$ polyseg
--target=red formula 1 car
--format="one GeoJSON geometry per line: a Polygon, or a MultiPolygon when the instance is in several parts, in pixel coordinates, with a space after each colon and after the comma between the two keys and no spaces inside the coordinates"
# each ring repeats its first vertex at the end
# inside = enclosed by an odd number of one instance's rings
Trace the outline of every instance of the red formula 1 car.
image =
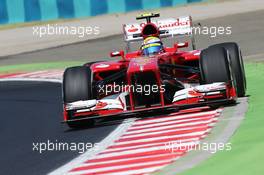
{"type": "Polygon", "coordinates": [[[109,53],[113,57],[120,57],[120,59],[115,61],[101,61],[89,63],[81,66],[67,68],[64,73],[63,80],[64,120],[70,127],[78,127],[89,121],[93,121],[99,119],[119,119],[138,116],[150,116],[167,113],[181,109],[199,106],[207,106],[220,105],[236,101],[237,97],[241,97],[245,95],[246,87],[246,83],[243,62],[239,46],[235,43],[230,42],[213,45],[203,50],[196,50],[194,38],[192,35],[192,21],[190,16],[155,21],[151,19],[160,15],[151,13],[140,15],[137,19],[146,19],[146,22],[131,24],[127,24],[123,26],[125,39],[127,45],[126,54],[123,50],[109,53]],[[191,39],[192,50],[187,52],[179,49],[189,47],[188,42],[180,43],[176,42],[170,47],[164,45],[161,40],[165,40],[165,38],[173,38],[177,37],[186,36],[191,39]],[[131,45],[138,42],[142,43],[140,49],[131,52],[131,45]]]}

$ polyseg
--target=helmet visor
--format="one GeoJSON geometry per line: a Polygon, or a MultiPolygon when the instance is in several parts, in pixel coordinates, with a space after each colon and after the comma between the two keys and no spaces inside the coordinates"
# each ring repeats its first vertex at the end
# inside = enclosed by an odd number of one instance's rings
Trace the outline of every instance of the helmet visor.
{"type": "Polygon", "coordinates": [[[156,45],[158,46],[153,46],[143,49],[143,54],[146,55],[153,55],[157,54],[162,50],[162,46],[160,45],[156,45]]]}

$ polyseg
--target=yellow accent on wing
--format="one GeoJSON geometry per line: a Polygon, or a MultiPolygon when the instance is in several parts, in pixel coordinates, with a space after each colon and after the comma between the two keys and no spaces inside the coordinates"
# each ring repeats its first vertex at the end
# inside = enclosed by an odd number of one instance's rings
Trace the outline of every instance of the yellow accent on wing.
{"type": "Polygon", "coordinates": [[[153,16],[155,14],[153,13],[144,13],[142,14],[141,14],[137,17],[146,17],[153,16]]]}

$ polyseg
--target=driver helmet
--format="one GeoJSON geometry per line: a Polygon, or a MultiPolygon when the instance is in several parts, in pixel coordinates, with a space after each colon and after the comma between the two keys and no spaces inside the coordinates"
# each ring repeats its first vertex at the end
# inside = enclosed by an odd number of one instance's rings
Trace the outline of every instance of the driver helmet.
{"type": "Polygon", "coordinates": [[[152,37],[147,37],[144,41],[141,47],[142,53],[144,55],[149,56],[157,54],[163,51],[163,45],[161,41],[158,37],[154,37],[150,36],[152,37]]]}

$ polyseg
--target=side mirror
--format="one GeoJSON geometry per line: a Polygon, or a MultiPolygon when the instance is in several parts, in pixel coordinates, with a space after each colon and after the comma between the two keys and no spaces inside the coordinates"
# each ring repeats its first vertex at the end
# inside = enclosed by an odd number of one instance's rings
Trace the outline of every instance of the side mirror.
{"type": "Polygon", "coordinates": [[[124,52],[125,51],[122,50],[118,51],[110,52],[110,57],[116,57],[121,56],[124,61],[124,52]]]}
{"type": "Polygon", "coordinates": [[[176,49],[181,48],[188,47],[189,45],[189,43],[187,42],[183,42],[185,43],[176,43],[174,44],[174,48],[178,48],[176,49]]]}

